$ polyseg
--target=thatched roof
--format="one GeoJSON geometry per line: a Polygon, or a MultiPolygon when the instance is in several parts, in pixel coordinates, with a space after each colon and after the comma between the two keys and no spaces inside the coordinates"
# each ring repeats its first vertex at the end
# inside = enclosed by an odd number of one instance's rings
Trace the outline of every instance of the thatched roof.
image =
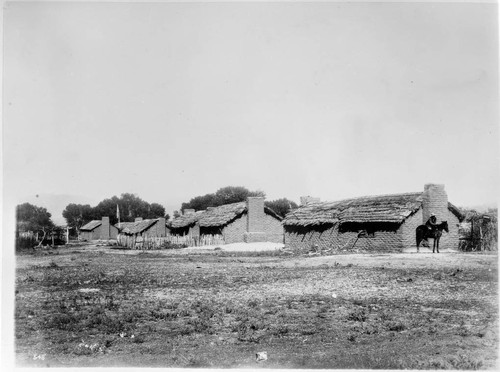
{"type": "Polygon", "coordinates": [[[287,214],[282,223],[285,225],[308,226],[352,222],[360,223],[367,222],[401,223],[420,208],[422,203],[422,192],[418,193],[411,193],[388,195],[363,197],[343,200],[335,202],[322,202],[312,203],[301,207],[287,214]]]}
{"type": "MultiPolygon", "coordinates": [[[[173,228],[180,228],[189,226],[197,222],[200,227],[208,227],[223,226],[228,224],[245,213],[247,213],[247,202],[238,202],[236,203],[228,204],[212,208],[202,211],[198,211],[194,213],[177,217],[172,221],[171,226],[173,228]]],[[[264,212],[280,220],[283,219],[271,209],[267,207],[264,207],[264,212]]]]}
{"type": "Polygon", "coordinates": [[[459,220],[461,223],[465,218],[466,217],[460,210],[460,209],[451,203],[448,203],[448,208],[459,220]]]}
{"type": "Polygon", "coordinates": [[[115,227],[119,229],[121,231],[125,229],[126,228],[133,226],[136,223],[134,222],[122,222],[115,224],[115,227]]]}
{"type": "Polygon", "coordinates": [[[81,226],[80,231],[91,231],[93,230],[102,224],[102,220],[93,220],[91,221],[82,227],[81,226]]]}
{"type": "Polygon", "coordinates": [[[239,217],[247,210],[246,202],[238,202],[224,205],[203,211],[198,220],[200,227],[206,227],[221,226],[225,225],[230,222],[239,217]]]}
{"type": "Polygon", "coordinates": [[[272,216],[277,219],[281,221],[283,220],[283,217],[278,214],[273,210],[270,208],[265,206],[264,208],[264,212],[267,214],[272,216]]]}
{"type": "Polygon", "coordinates": [[[160,219],[144,219],[146,220],[137,221],[137,222],[129,223],[126,227],[122,228],[121,232],[127,234],[135,234],[140,233],[147,229],[159,220],[160,219]]]}
{"type": "Polygon", "coordinates": [[[182,215],[173,219],[170,224],[170,227],[174,229],[186,227],[195,224],[198,220],[199,216],[205,211],[196,211],[198,212],[191,213],[184,215],[182,215]]]}

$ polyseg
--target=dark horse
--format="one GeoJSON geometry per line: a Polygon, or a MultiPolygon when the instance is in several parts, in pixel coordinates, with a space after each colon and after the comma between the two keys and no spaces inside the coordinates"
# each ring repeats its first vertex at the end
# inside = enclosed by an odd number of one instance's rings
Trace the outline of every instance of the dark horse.
{"type": "Polygon", "coordinates": [[[416,238],[417,252],[419,252],[419,245],[425,238],[426,242],[428,238],[434,238],[433,249],[434,254],[436,249],[439,254],[439,241],[442,235],[443,230],[449,233],[448,225],[447,221],[443,221],[439,224],[437,224],[433,230],[429,230],[428,226],[421,225],[416,228],[416,238]]]}

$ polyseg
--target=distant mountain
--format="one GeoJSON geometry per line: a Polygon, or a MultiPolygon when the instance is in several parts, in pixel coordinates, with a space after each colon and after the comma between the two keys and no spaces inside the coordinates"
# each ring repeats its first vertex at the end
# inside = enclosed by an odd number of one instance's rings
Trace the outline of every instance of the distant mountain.
{"type": "Polygon", "coordinates": [[[53,222],[57,225],[65,225],[66,221],[62,215],[62,213],[66,206],[71,203],[80,204],[89,204],[94,207],[99,201],[85,196],[66,194],[38,194],[25,197],[21,203],[26,202],[46,208],[51,213],[53,222]]]}

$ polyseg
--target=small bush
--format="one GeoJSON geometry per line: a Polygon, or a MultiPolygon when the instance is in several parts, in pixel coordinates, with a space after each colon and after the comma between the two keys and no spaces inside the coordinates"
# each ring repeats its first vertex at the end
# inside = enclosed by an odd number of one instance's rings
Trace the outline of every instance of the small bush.
{"type": "Polygon", "coordinates": [[[53,328],[61,330],[73,330],[78,329],[78,325],[79,321],[78,317],[72,314],[62,313],[55,313],[57,314],[52,314],[50,318],[46,321],[45,326],[47,328],[53,328]]]}
{"type": "Polygon", "coordinates": [[[315,327],[303,327],[305,328],[301,328],[300,334],[305,335],[313,335],[317,333],[317,331],[315,327]]]}
{"type": "Polygon", "coordinates": [[[16,252],[25,251],[33,251],[33,249],[38,243],[33,235],[29,237],[17,237],[15,242],[15,246],[16,252]]]}
{"type": "Polygon", "coordinates": [[[462,337],[467,337],[472,335],[472,333],[463,323],[458,329],[456,333],[458,335],[462,337]]]}
{"type": "Polygon", "coordinates": [[[171,249],[179,249],[186,248],[189,246],[186,244],[177,244],[169,242],[164,242],[157,248],[160,249],[168,250],[171,249]]]}
{"type": "Polygon", "coordinates": [[[347,340],[351,342],[356,342],[357,338],[356,334],[352,333],[349,333],[347,337],[347,340]]]}
{"type": "Polygon", "coordinates": [[[369,305],[365,302],[367,301],[355,299],[351,302],[355,305],[360,306],[366,306],[369,305]]]}
{"type": "Polygon", "coordinates": [[[364,322],[366,321],[368,317],[365,309],[359,309],[350,313],[347,317],[348,320],[353,321],[364,322]]]}
{"type": "Polygon", "coordinates": [[[400,332],[406,329],[407,328],[403,323],[398,321],[399,322],[392,322],[388,324],[387,328],[389,331],[400,332]]]}
{"type": "Polygon", "coordinates": [[[254,308],[258,307],[259,303],[259,302],[255,300],[251,300],[248,302],[248,306],[252,308],[254,308]]]}
{"type": "Polygon", "coordinates": [[[196,317],[187,321],[187,324],[190,325],[194,333],[214,334],[214,330],[212,326],[212,322],[209,319],[211,318],[201,317],[196,317]]]}
{"type": "Polygon", "coordinates": [[[271,334],[275,336],[282,337],[288,334],[290,330],[289,329],[286,325],[281,324],[276,326],[272,329],[271,334]]]}

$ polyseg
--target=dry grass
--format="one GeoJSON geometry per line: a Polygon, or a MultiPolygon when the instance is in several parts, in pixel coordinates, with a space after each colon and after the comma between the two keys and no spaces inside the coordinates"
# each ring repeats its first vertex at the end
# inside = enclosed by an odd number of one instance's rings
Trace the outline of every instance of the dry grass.
{"type": "Polygon", "coordinates": [[[457,261],[445,255],[427,256],[412,255],[403,266],[391,267],[391,259],[398,260],[393,254],[378,258],[375,265],[365,264],[374,257],[367,255],[344,256],[340,262],[305,258],[300,259],[277,254],[260,256],[256,253],[235,255],[219,254],[182,256],[148,253],[129,255],[91,251],[78,254],[60,250],[58,255],[18,257],[16,288],[16,350],[18,364],[22,366],[138,366],[232,368],[251,367],[255,368],[460,369],[494,369],[497,361],[498,333],[497,257],[492,255],[456,255],[457,261]],[[269,360],[257,363],[254,353],[267,350],[269,360]],[[439,265],[431,264],[445,258],[439,265]]]}

